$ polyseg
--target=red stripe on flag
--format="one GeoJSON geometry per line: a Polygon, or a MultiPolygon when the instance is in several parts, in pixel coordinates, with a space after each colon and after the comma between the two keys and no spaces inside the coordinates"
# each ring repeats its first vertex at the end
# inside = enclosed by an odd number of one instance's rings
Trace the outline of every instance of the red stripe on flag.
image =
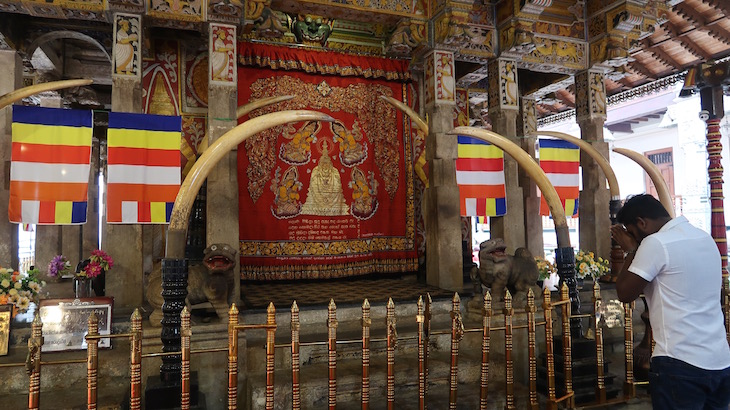
{"type": "Polygon", "coordinates": [[[460,185],[458,186],[461,197],[470,198],[501,198],[505,197],[505,185],[460,185]]]}
{"type": "Polygon", "coordinates": [[[39,208],[39,223],[44,224],[51,224],[55,223],[55,202],[51,202],[41,201],[39,208]]]}
{"type": "Polygon", "coordinates": [[[547,173],[574,174],[578,174],[579,170],[579,162],[552,161],[544,161],[540,160],[540,167],[547,173]]]}
{"type": "Polygon", "coordinates": [[[113,147],[108,149],[108,157],[107,161],[109,165],[135,165],[180,167],[180,150],[174,150],[151,149],[137,148],[113,147]]]}
{"type": "Polygon", "coordinates": [[[21,200],[59,201],[71,201],[78,202],[87,201],[88,183],[60,183],[38,182],[16,181],[10,181],[10,192],[21,200]]]}
{"type": "Polygon", "coordinates": [[[138,205],[138,222],[143,223],[147,223],[151,222],[151,210],[149,202],[138,202],[137,207],[138,205]]]}
{"type": "Polygon", "coordinates": [[[466,171],[503,171],[503,158],[458,158],[456,161],[456,169],[466,171]]]}
{"type": "Polygon", "coordinates": [[[486,216],[486,202],[487,202],[486,198],[477,198],[476,203],[476,210],[477,216],[486,216]]]}
{"type": "Polygon", "coordinates": [[[85,146],[51,145],[12,142],[12,161],[17,162],[50,163],[56,164],[60,163],[69,164],[90,164],[90,157],[91,147],[85,146]]]}

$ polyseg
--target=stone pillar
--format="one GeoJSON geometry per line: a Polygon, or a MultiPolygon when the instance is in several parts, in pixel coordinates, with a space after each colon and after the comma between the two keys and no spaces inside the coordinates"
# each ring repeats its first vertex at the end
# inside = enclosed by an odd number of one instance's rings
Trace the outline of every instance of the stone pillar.
{"type": "MultiPolygon", "coordinates": [[[[0,142],[0,236],[4,240],[0,240],[0,262],[7,267],[18,268],[18,226],[9,222],[8,216],[10,174],[11,146],[12,111],[12,106],[8,106],[0,110],[0,134],[2,138],[0,142]]],[[[0,70],[3,74],[0,78],[0,96],[22,87],[22,59],[15,50],[0,50],[0,70]]]]}
{"type": "MultiPolygon", "coordinates": [[[[544,256],[544,248],[542,218],[540,214],[540,198],[538,195],[538,187],[534,181],[521,167],[519,170],[519,184],[523,191],[524,209],[524,217],[526,246],[533,256],[544,256]]],[[[520,140],[521,147],[535,159],[535,148],[537,141],[537,136],[528,137],[528,135],[537,131],[537,121],[536,102],[534,98],[524,98],[523,96],[521,107],[522,138],[520,140]]]]}
{"type": "MultiPolygon", "coordinates": [[[[520,141],[517,137],[517,119],[519,115],[519,96],[517,72],[517,66],[513,60],[499,58],[488,61],[488,70],[489,92],[488,96],[489,116],[493,131],[511,140],[519,145],[520,141]]],[[[519,183],[518,163],[506,153],[504,166],[505,178],[507,212],[505,216],[490,218],[490,237],[495,238],[502,237],[507,245],[508,252],[513,252],[516,248],[525,246],[526,242],[525,233],[525,210],[523,202],[523,193],[519,183]]]]}
{"type": "MultiPolygon", "coordinates": [[[[226,54],[225,58],[217,59],[223,63],[214,62],[215,58],[210,58],[209,80],[208,117],[209,145],[237,125],[236,109],[237,105],[236,37],[236,26],[215,23],[209,23],[209,52],[211,56],[226,54]]],[[[213,169],[207,179],[207,197],[206,246],[216,243],[226,243],[239,250],[239,219],[237,165],[237,152],[233,149],[213,169]]],[[[236,257],[234,291],[230,302],[240,304],[240,258],[236,257]]]]}
{"type": "Polygon", "coordinates": [[[453,53],[436,50],[426,56],[424,90],[426,110],[429,114],[429,126],[430,134],[426,139],[426,154],[430,172],[430,185],[425,191],[426,215],[426,236],[427,284],[454,291],[461,291],[463,287],[463,270],[460,209],[459,204],[459,192],[456,183],[455,160],[457,156],[457,136],[446,134],[454,128],[452,114],[456,101],[455,97],[454,58],[453,53]]]}
{"type": "MultiPolygon", "coordinates": [[[[143,244],[142,225],[108,224],[103,220],[102,248],[113,257],[115,264],[112,272],[106,275],[106,294],[115,298],[115,310],[119,308],[129,310],[141,306],[143,302],[143,244]]],[[[133,53],[131,61],[123,65],[123,61],[118,62],[113,57],[112,92],[112,111],[119,112],[141,113],[143,109],[142,98],[141,55],[140,49],[142,42],[141,17],[136,15],[117,13],[114,16],[114,55],[129,51],[125,48],[127,43],[131,44],[133,53]]]]}
{"type": "MultiPolygon", "coordinates": [[[[609,259],[611,247],[610,226],[610,212],[609,208],[610,194],[607,188],[606,178],[595,161],[588,155],[581,151],[580,158],[580,163],[582,170],[582,183],[583,187],[579,199],[579,223],[580,249],[587,251],[593,251],[598,256],[609,259]]],[[[581,138],[589,143],[608,159],[608,144],[604,142],[603,128],[606,118],[606,107],[607,103],[603,71],[592,69],[580,72],[575,76],[576,94],[576,111],[577,121],[581,129],[581,138]]]]}

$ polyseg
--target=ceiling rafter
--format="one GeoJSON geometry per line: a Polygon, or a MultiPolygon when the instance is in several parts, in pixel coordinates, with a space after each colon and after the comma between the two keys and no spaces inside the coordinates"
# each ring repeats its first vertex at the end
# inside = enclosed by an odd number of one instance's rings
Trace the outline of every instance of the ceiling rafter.
{"type": "Polygon", "coordinates": [[[699,13],[695,10],[690,8],[685,7],[685,3],[682,3],[675,5],[675,11],[682,17],[691,22],[696,26],[706,26],[706,19],[699,13]]]}
{"type": "Polygon", "coordinates": [[[708,60],[712,58],[710,54],[696,43],[688,36],[683,36],[685,37],[678,38],[678,41],[683,48],[692,54],[701,59],[708,60]]]}
{"type": "Polygon", "coordinates": [[[707,0],[707,4],[726,15],[730,15],[730,4],[725,0],[707,0]]]}
{"type": "Polygon", "coordinates": [[[673,68],[678,70],[683,68],[681,64],[680,64],[670,56],[663,50],[658,46],[653,46],[646,51],[653,54],[657,59],[666,65],[673,68]]]}
{"type": "Polygon", "coordinates": [[[730,45],[730,32],[719,25],[713,25],[712,27],[708,27],[707,30],[708,35],[709,35],[716,40],[726,44],[730,45]]]}

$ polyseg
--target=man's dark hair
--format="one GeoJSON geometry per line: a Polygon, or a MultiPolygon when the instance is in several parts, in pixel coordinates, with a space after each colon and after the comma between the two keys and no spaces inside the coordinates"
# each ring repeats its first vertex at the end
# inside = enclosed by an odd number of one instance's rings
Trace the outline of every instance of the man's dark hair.
{"type": "Polygon", "coordinates": [[[617,212],[617,222],[626,225],[632,225],[636,224],[638,218],[655,219],[671,218],[669,214],[660,201],[648,194],[639,194],[641,195],[630,196],[626,201],[621,209],[617,212]]]}

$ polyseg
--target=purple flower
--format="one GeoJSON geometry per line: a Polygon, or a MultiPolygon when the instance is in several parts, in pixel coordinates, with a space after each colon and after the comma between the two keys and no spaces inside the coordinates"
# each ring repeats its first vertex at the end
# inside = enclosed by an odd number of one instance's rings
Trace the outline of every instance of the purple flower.
{"type": "Polygon", "coordinates": [[[51,261],[48,266],[48,275],[52,277],[57,277],[57,276],[65,274],[68,270],[70,266],[65,256],[61,255],[56,255],[51,261]]]}

